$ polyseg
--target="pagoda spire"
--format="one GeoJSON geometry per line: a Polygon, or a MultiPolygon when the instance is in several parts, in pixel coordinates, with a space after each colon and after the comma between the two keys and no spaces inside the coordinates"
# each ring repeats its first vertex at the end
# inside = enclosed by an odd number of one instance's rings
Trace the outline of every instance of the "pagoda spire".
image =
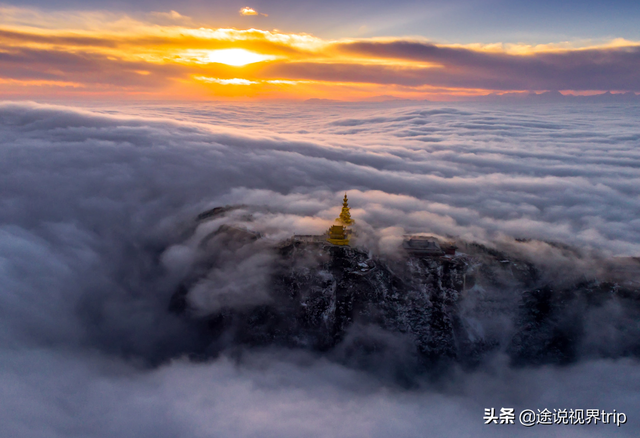
{"type": "Polygon", "coordinates": [[[351,218],[347,195],[346,192],[343,201],[343,206],[340,215],[336,220],[336,225],[333,225],[327,232],[327,241],[333,245],[344,246],[348,246],[350,241],[350,236],[353,232],[346,227],[355,223],[355,221],[351,218]]]}
{"type": "Polygon", "coordinates": [[[335,220],[344,225],[351,225],[355,223],[355,221],[351,218],[350,211],[348,204],[348,200],[346,192],[343,201],[343,206],[340,215],[337,219],[335,220]]]}

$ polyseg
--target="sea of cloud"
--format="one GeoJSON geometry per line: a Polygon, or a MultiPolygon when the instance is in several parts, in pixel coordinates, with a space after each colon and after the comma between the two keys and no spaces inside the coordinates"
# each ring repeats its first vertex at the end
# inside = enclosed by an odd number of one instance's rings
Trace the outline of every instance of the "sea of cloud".
{"type": "MultiPolygon", "coordinates": [[[[222,221],[194,225],[196,214],[219,205],[245,205],[234,214],[253,214],[245,224],[274,242],[295,233],[321,233],[338,214],[342,195],[348,190],[353,214],[376,252],[392,252],[403,233],[426,232],[490,244],[527,238],[558,242],[604,257],[640,255],[640,108],[637,104],[501,106],[419,103],[353,104],[207,104],[64,106],[8,102],[0,104],[0,350],[0,429],[2,436],[37,437],[103,436],[290,437],[555,436],[636,436],[640,429],[639,410],[640,369],[633,360],[589,360],[565,367],[511,369],[500,355],[477,372],[454,371],[445,381],[426,382],[410,390],[311,355],[275,350],[247,352],[202,363],[189,361],[186,356],[200,341],[193,328],[167,310],[170,297],[197,254],[194,249],[222,221]],[[630,421],[624,426],[482,426],[483,407],[596,408],[627,412],[630,421]]],[[[231,257],[212,277],[237,304],[260,297],[260,279],[265,276],[265,263],[259,253],[231,257]]],[[[558,256],[548,246],[532,243],[531,250],[542,262],[558,256]]]]}

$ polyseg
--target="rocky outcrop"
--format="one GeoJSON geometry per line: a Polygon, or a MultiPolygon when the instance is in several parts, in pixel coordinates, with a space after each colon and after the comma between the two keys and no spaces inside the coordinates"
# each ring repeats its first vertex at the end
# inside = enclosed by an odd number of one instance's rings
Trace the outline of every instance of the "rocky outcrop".
{"type": "MultiPolygon", "coordinates": [[[[361,368],[388,368],[395,377],[421,370],[444,367],[454,362],[466,367],[476,367],[488,353],[501,352],[510,355],[513,365],[565,364],[576,360],[582,355],[619,356],[640,354],[640,329],[637,324],[640,311],[638,283],[622,285],[593,278],[567,285],[559,280],[557,285],[533,263],[481,245],[458,242],[458,255],[431,257],[402,253],[392,258],[377,257],[362,249],[310,242],[290,241],[285,245],[272,245],[269,249],[272,262],[270,279],[265,286],[269,299],[263,302],[238,306],[222,306],[203,316],[190,307],[189,291],[212,266],[205,256],[174,294],[170,309],[199,325],[209,340],[205,354],[215,354],[226,349],[275,346],[312,351],[361,368]],[[603,326],[620,348],[612,348],[594,334],[594,324],[603,326]],[[595,315],[608,315],[618,312],[612,322],[603,324],[595,315]],[[635,325],[624,327],[624,321],[635,321],[635,325]]],[[[209,237],[235,248],[255,242],[261,236],[224,225],[209,237]]]]}

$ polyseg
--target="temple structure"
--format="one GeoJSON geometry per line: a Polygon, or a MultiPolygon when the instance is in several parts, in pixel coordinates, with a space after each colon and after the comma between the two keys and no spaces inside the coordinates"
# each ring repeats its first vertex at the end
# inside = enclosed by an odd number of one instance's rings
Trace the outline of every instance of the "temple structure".
{"type": "Polygon", "coordinates": [[[422,235],[404,235],[402,247],[410,254],[421,257],[425,256],[438,257],[448,255],[455,255],[457,248],[453,242],[442,241],[434,236],[422,235]]]}
{"type": "Polygon", "coordinates": [[[335,219],[336,224],[330,227],[327,233],[327,241],[335,245],[345,246],[349,245],[349,238],[351,231],[348,227],[356,222],[351,218],[347,195],[346,192],[343,201],[343,206],[339,217],[335,219]]]}
{"type": "Polygon", "coordinates": [[[346,226],[354,224],[356,222],[351,218],[347,195],[346,192],[343,201],[343,206],[339,217],[335,219],[337,223],[338,222],[346,226]]]}
{"type": "MultiPolygon", "coordinates": [[[[345,192],[342,208],[339,216],[335,219],[334,223],[325,233],[317,235],[298,235],[294,234],[291,239],[281,242],[283,246],[299,243],[325,245],[328,243],[339,246],[349,246],[351,241],[357,235],[351,227],[356,222],[351,216],[347,195],[345,192]]],[[[457,248],[454,241],[444,240],[440,237],[422,234],[407,234],[403,236],[402,247],[409,256],[420,258],[435,258],[455,256],[457,248]]]]}

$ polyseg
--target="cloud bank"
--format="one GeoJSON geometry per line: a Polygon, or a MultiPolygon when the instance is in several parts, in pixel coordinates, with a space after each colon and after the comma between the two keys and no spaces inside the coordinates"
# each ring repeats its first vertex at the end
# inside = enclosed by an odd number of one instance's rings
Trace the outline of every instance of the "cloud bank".
{"type": "MultiPolygon", "coordinates": [[[[400,232],[429,232],[488,243],[522,237],[569,244],[588,253],[637,256],[640,250],[637,213],[639,194],[637,105],[514,107],[415,105],[301,105],[297,107],[273,105],[95,107],[91,110],[24,103],[0,104],[0,166],[3,189],[0,212],[0,319],[2,434],[9,436],[352,436],[424,436],[425,430],[448,436],[541,436],[547,430],[481,426],[484,407],[616,409],[629,414],[629,423],[618,429],[613,426],[566,426],[552,431],[568,436],[637,436],[637,364],[632,360],[588,360],[566,367],[510,368],[501,357],[474,373],[454,369],[447,382],[423,383],[411,392],[318,357],[279,350],[253,351],[200,363],[187,357],[204,342],[193,328],[166,310],[172,293],[197,246],[223,222],[194,225],[194,219],[202,210],[221,205],[245,205],[236,219],[252,208],[253,230],[274,241],[297,233],[320,233],[338,215],[342,193],[348,190],[355,220],[379,231],[381,248],[400,232]]],[[[220,295],[238,296],[244,288],[261,289],[228,265],[211,278],[222,286],[220,295]]],[[[245,258],[252,271],[263,272],[266,262],[257,251],[245,258]]],[[[539,254],[547,258],[550,247],[540,242],[539,254]]],[[[603,309],[602,322],[616,309],[603,309]]]]}

